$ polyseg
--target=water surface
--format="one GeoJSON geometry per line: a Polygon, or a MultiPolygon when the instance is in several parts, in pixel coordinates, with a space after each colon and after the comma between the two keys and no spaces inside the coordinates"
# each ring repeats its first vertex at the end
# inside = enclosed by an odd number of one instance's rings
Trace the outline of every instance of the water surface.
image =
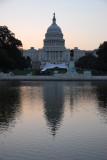
{"type": "Polygon", "coordinates": [[[41,82],[26,82],[0,82],[0,160],[96,160],[107,160],[107,82],[41,82]]]}

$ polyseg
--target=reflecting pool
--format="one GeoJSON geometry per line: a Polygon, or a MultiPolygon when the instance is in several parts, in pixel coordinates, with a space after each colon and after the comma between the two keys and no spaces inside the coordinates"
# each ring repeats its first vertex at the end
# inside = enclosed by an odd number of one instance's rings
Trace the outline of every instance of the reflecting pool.
{"type": "Polygon", "coordinates": [[[20,82],[8,82],[0,82],[0,160],[107,160],[107,82],[59,82],[61,81],[55,82],[54,81],[48,82],[28,82],[24,81],[20,82]]]}

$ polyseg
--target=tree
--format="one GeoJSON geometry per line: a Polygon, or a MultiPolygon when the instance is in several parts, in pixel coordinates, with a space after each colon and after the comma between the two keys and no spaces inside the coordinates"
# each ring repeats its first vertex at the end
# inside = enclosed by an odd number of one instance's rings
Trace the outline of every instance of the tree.
{"type": "Polygon", "coordinates": [[[74,55],[74,50],[72,48],[70,51],[70,59],[72,59],[74,55]]]}
{"type": "Polygon", "coordinates": [[[31,63],[31,59],[28,55],[26,58],[26,64],[25,64],[27,69],[28,68],[30,67],[31,68],[32,67],[31,63]]]}
{"type": "Polygon", "coordinates": [[[107,71],[107,41],[104,41],[106,42],[102,42],[104,43],[100,45],[97,51],[98,59],[96,64],[97,68],[97,70],[100,70],[104,72],[107,71]]]}
{"type": "Polygon", "coordinates": [[[0,64],[0,68],[5,69],[3,70],[17,69],[15,68],[19,69],[23,69],[26,68],[26,64],[27,62],[25,58],[23,57],[22,52],[23,51],[22,46],[22,42],[20,40],[16,39],[14,33],[11,32],[8,28],[9,27],[4,26],[0,26],[0,62],[3,62],[0,64]]]}
{"type": "Polygon", "coordinates": [[[75,65],[77,68],[86,69],[95,69],[96,67],[96,65],[97,57],[96,57],[92,55],[88,55],[81,57],[75,64],[75,65]]]}
{"type": "Polygon", "coordinates": [[[2,49],[0,49],[0,68],[3,68],[5,73],[8,69],[8,68],[15,69],[16,63],[13,59],[9,57],[6,50],[2,49]]]}

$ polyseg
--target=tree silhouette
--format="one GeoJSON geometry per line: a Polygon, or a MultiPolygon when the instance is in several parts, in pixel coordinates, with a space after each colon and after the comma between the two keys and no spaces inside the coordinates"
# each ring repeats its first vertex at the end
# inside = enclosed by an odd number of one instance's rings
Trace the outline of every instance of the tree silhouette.
{"type": "Polygon", "coordinates": [[[88,69],[95,69],[96,67],[96,65],[97,57],[96,57],[92,55],[88,55],[81,57],[75,64],[75,65],[77,68],[88,69]]]}
{"type": "MultiPolygon", "coordinates": [[[[0,64],[0,68],[4,69],[5,71],[13,69],[22,69],[26,67],[26,63],[28,63],[26,59],[23,57],[22,53],[23,49],[22,46],[22,42],[20,40],[16,39],[14,33],[13,33],[9,30],[7,26],[0,26],[0,62],[3,62],[1,63],[0,64]]],[[[28,68],[28,65],[27,66],[28,68]]]]}
{"type": "Polygon", "coordinates": [[[107,40],[106,42],[102,42],[104,43],[100,45],[97,51],[98,58],[97,63],[97,69],[105,72],[106,70],[107,72],[107,40]]]}

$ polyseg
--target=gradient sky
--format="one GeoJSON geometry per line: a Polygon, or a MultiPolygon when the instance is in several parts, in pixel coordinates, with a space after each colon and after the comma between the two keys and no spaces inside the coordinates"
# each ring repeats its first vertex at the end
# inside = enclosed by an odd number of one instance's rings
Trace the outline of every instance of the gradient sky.
{"type": "Polygon", "coordinates": [[[48,27],[51,25],[54,11],[56,14],[56,20],[57,24],[61,27],[64,37],[66,43],[66,47],[72,49],[75,47],[77,47],[81,49],[92,50],[99,47],[99,45],[105,41],[107,41],[107,0],[0,0],[0,24],[1,26],[5,25],[6,26],[14,33],[15,33],[15,37],[21,40],[23,44],[23,49],[27,49],[33,46],[35,49],[42,48],[43,46],[43,40],[48,27]]]}

